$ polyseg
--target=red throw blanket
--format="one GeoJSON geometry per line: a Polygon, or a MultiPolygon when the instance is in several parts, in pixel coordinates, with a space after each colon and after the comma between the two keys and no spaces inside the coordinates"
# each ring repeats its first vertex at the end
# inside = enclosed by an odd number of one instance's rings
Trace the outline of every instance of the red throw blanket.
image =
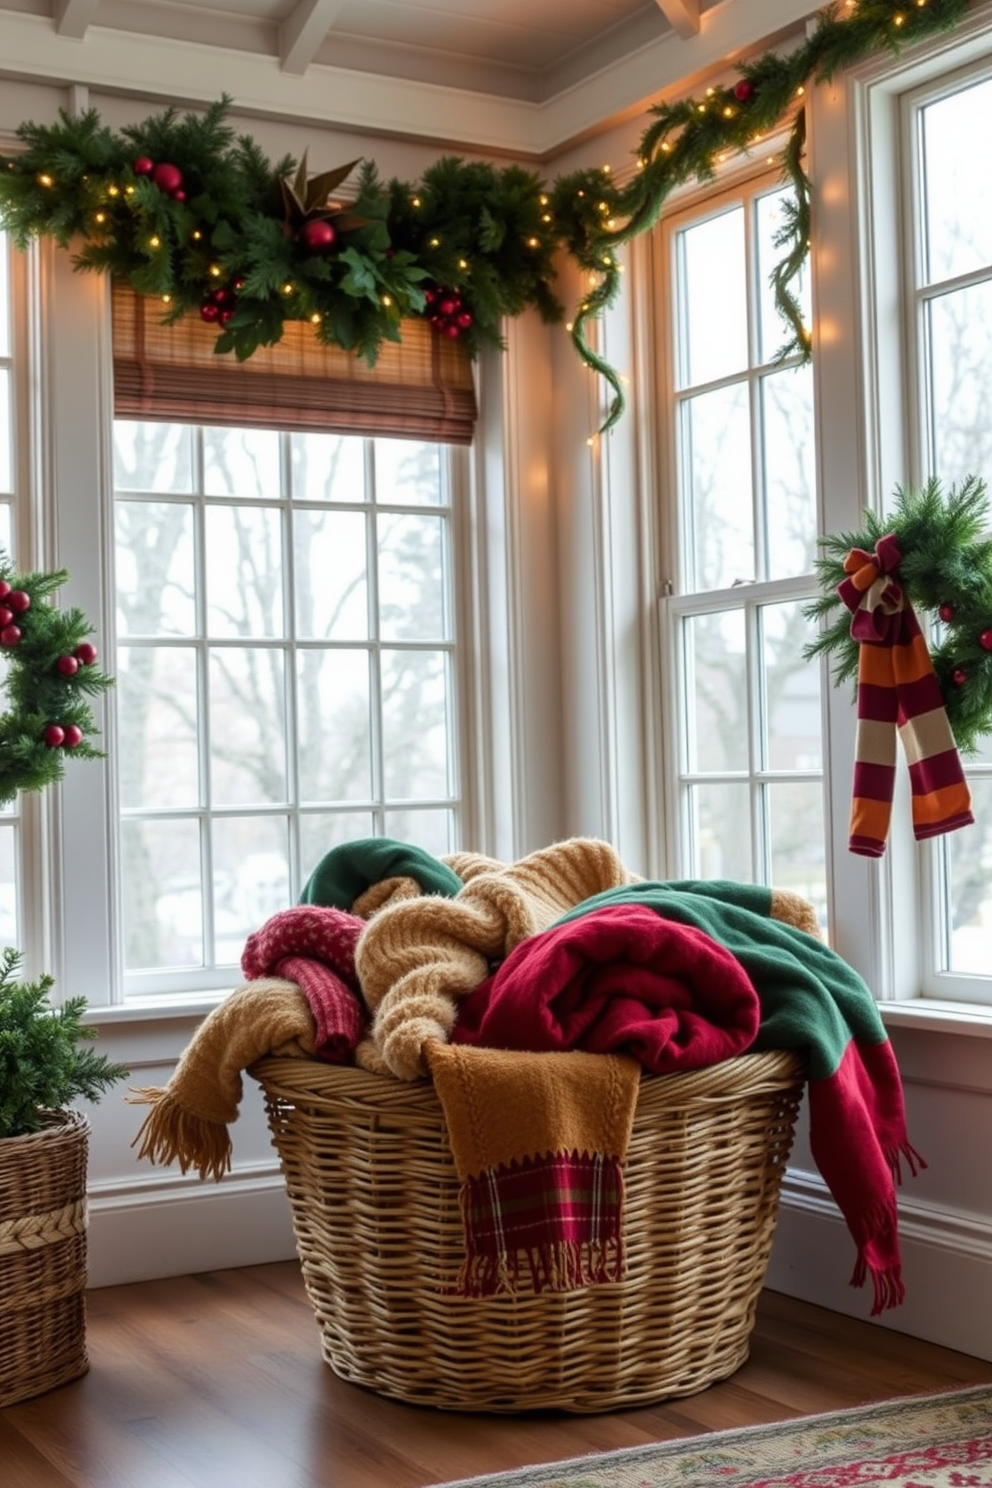
{"type": "Polygon", "coordinates": [[[462,1001],[450,1040],[456,1043],[541,1052],[579,1051],[628,1054],[653,1074],[699,1068],[742,1054],[752,1043],[759,1027],[760,1003],[752,982],[734,955],[701,930],[665,920],[648,907],[623,905],[568,921],[520,943],[492,975],[462,1001]]]}
{"type": "Polygon", "coordinates": [[[242,972],[249,981],[268,976],[279,976],[296,983],[305,995],[315,1022],[315,1054],[328,1063],[351,1063],[356,1048],[365,1031],[368,1019],[355,966],[354,954],[356,942],[366,923],[359,917],[339,909],[320,906],[299,906],[277,913],[247,939],[242,957],[242,972]]]}

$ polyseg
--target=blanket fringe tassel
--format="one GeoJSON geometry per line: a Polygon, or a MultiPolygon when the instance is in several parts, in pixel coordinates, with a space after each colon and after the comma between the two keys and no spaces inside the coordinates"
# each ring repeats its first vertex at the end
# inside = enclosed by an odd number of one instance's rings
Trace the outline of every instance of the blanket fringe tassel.
{"type": "Polygon", "coordinates": [[[568,1292],[585,1286],[620,1281],[625,1271],[623,1248],[619,1240],[600,1243],[582,1243],[558,1242],[508,1253],[470,1256],[463,1265],[455,1290],[456,1294],[476,1298],[505,1294],[517,1295],[522,1280],[527,1277],[534,1292],[568,1292]]]}
{"type": "Polygon", "coordinates": [[[183,1173],[196,1168],[201,1179],[213,1178],[218,1182],[231,1167],[232,1145],[227,1126],[198,1116],[183,1107],[167,1089],[150,1087],[133,1088],[127,1098],[130,1104],[152,1106],[131,1145],[138,1148],[138,1156],[164,1166],[178,1162],[183,1173]]]}

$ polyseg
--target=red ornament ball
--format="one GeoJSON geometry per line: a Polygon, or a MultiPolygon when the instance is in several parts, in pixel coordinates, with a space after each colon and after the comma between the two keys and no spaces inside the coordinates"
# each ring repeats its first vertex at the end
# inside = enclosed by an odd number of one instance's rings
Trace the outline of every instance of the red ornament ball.
{"type": "Polygon", "coordinates": [[[220,306],[211,300],[208,300],[200,306],[199,315],[204,322],[211,323],[218,321],[221,312],[220,306]]]}
{"type": "Polygon", "coordinates": [[[299,232],[298,239],[302,246],[311,252],[323,252],[329,250],[335,243],[337,236],[336,230],[331,222],[326,219],[321,218],[309,220],[305,222],[299,232]]]}
{"type": "Polygon", "coordinates": [[[952,604],[944,602],[940,605],[938,612],[940,618],[943,622],[948,623],[953,619],[955,612],[955,608],[952,604]]]}
{"type": "Polygon", "coordinates": [[[157,186],[164,192],[170,194],[181,188],[183,184],[183,176],[181,170],[175,165],[167,162],[163,162],[155,166],[152,172],[152,178],[157,186]]]}
{"type": "Polygon", "coordinates": [[[65,726],[64,731],[64,745],[68,748],[75,748],[82,740],[83,735],[81,729],[76,725],[70,724],[65,726]]]}
{"type": "Polygon", "coordinates": [[[952,673],[952,679],[956,686],[962,686],[967,681],[968,675],[966,671],[960,667],[956,667],[952,673]]]}
{"type": "Polygon", "coordinates": [[[31,607],[31,598],[29,594],[24,591],[18,590],[13,590],[6,598],[8,607],[16,613],[22,613],[31,607]]]}
{"type": "Polygon", "coordinates": [[[448,321],[442,327],[442,333],[446,338],[454,340],[460,336],[460,331],[456,322],[448,321]]]}
{"type": "Polygon", "coordinates": [[[134,160],[132,167],[135,175],[151,175],[155,168],[154,161],[149,157],[145,156],[141,156],[134,160]]]}
{"type": "Polygon", "coordinates": [[[752,83],[746,79],[741,79],[734,87],[733,92],[735,97],[738,101],[743,103],[748,101],[752,97],[754,89],[752,83]]]}
{"type": "Polygon", "coordinates": [[[14,624],[9,624],[0,629],[0,645],[7,647],[12,647],[18,644],[22,635],[20,628],[14,624]]]}
{"type": "Polygon", "coordinates": [[[987,651],[992,651],[992,626],[982,631],[979,637],[979,642],[982,648],[987,651]]]}
{"type": "Polygon", "coordinates": [[[62,746],[65,740],[65,731],[60,725],[52,723],[48,725],[45,729],[43,737],[46,745],[51,748],[56,748],[62,746]]]}
{"type": "Polygon", "coordinates": [[[11,585],[4,580],[0,580],[0,600],[6,599],[6,598],[11,592],[11,585]]]}
{"type": "Polygon", "coordinates": [[[13,618],[13,611],[5,606],[0,606],[0,629],[12,622],[13,618]]]}
{"type": "Polygon", "coordinates": [[[75,648],[74,655],[82,665],[89,665],[96,661],[98,653],[96,647],[88,641],[83,641],[75,648]]]}
{"type": "Polygon", "coordinates": [[[74,656],[68,655],[64,655],[59,657],[56,663],[57,670],[63,675],[67,677],[73,676],[78,670],[79,666],[79,662],[74,656]]]}
{"type": "Polygon", "coordinates": [[[226,326],[235,314],[235,309],[229,305],[220,310],[219,318],[219,322],[222,326],[226,326]]]}
{"type": "Polygon", "coordinates": [[[457,324],[460,329],[466,330],[473,324],[473,317],[470,311],[461,311],[457,316],[457,324]]]}

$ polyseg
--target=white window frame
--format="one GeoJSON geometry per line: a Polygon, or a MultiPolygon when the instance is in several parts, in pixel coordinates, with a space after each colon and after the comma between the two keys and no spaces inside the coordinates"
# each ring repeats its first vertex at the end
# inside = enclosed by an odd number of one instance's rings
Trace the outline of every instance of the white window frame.
{"type": "MultiPolygon", "coordinates": [[[[71,575],[59,603],[79,605],[95,628],[105,669],[114,673],[112,389],[108,285],[101,277],[76,274],[69,255],[45,243],[33,252],[40,266],[31,408],[41,410],[33,463],[33,567],[67,566],[71,575]]],[[[155,988],[146,996],[125,998],[120,952],[117,854],[116,711],[109,697],[94,700],[94,713],[108,758],[68,768],[63,783],[49,795],[41,843],[44,901],[25,930],[33,961],[54,975],[60,996],[82,995],[101,1019],[185,1015],[212,1007],[238,980],[220,985],[207,973],[200,988],[178,993],[155,988]]],[[[480,805],[492,776],[492,766],[473,723],[480,701],[471,673],[470,640],[477,632],[473,545],[477,539],[472,451],[452,446],[445,479],[451,496],[451,552],[458,578],[453,596],[455,651],[452,728],[460,738],[454,772],[460,791],[462,840],[476,842],[480,805]]]]}

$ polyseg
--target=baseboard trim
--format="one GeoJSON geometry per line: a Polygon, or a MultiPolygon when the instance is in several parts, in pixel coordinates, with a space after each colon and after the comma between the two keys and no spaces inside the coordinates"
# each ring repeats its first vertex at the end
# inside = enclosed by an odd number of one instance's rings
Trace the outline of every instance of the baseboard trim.
{"type": "Polygon", "coordinates": [[[992,1222],[979,1215],[937,1206],[899,1194],[899,1229],[906,1297],[901,1306],[870,1319],[872,1299],[870,1285],[858,1290],[848,1285],[855,1261],[855,1247],[843,1219],[819,1174],[790,1169],[784,1180],[778,1222],[766,1283],[770,1289],[986,1360],[992,1360],[992,1332],[988,1307],[976,1307],[976,1299],[992,1297],[992,1222]]]}

